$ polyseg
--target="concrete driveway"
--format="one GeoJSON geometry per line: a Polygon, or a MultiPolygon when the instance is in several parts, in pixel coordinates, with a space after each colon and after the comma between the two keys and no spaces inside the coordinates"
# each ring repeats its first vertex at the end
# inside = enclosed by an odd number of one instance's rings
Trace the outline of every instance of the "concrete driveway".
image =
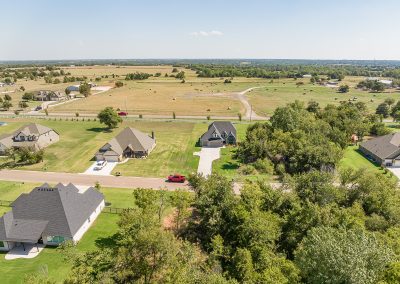
{"type": "Polygon", "coordinates": [[[203,147],[200,152],[196,152],[193,154],[200,157],[197,173],[201,174],[205,177],[211,175],[212,171],[212,162],[220,158],[220,148],[211,148],[203,147]]]}
{"type": "Polygon", "coordinates": [[[389,171],[390,170],[400,181],[400,167],[387,167],[389,171]]]}
{"type": "Polygon", "coordinates": [[[83,174],[91,175],[95,175],[106,176],[111,175],[112,170],[113,170],[118,163],[116,162],[109,162],[100,170],[95,170],[95,168],[97,164],[97,162],[94,162],[83,174]]]}

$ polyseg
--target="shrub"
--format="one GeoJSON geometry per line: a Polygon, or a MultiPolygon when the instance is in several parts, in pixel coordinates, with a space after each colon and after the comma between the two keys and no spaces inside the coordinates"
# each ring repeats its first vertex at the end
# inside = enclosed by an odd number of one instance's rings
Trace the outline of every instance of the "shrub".
{"type": "Polygon", "coordinates": [[[260,173],[269,174],[273,174],[274,170],[274,167],[272,163],[269,159],[258,159],[257,161],[253,163],[254,168],[260,173]]]}
{"type": "Polygon", "coordinates": [[[119,88],[123,86],[124,84],[124,83],[120,81],[116,81],[115,83],[115,87],[119,88]]]}
{"type": "Polygon", "coordinates": [[[256,169],[251,165],[249,164],[245,164],[247,165],[243,165],[239,168],[239,172],[243,175],[251,175],[256,173],[256,169]]]}

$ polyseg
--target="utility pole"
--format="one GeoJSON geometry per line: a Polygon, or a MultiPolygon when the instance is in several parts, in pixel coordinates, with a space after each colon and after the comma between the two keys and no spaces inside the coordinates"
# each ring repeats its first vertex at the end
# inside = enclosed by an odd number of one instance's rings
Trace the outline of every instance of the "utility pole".
{"type": "Polygon", "coordinates": [[[250,116],[250,123],[252,120],[252,116],[253,110],[252,105],[250,105],[251,109],[250,116]]]}

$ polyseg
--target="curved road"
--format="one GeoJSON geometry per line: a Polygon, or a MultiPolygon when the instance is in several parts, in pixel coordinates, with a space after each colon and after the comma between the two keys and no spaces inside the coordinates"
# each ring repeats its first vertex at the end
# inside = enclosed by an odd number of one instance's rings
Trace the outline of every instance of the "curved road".
{"type": "Polygon", "coordinates": [[[263,117],[256,114],[256,113],[252,108],[248,100],[245,95],[246,93],[251,91],[255,89],[262,88],[260,87],[253,87],[237,93],[237,97],[244,106],[246,109],[246,111],[245,118],[249,120],[264,120],[268,119],[267,117],[263,117]]]}

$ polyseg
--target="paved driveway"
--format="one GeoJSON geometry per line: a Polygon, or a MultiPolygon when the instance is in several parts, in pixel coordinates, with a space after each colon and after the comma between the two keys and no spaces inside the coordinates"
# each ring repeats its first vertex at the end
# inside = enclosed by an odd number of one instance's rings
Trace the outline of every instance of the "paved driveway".
{"type": "Polygon", "coordinates": [[[400,167],[387,167],[389,171],[390,170],[400,181],[400,167]]]}
{"type": "Polygon", "coordinates": [[[211,148],[203,147],[200,152],[195,152],[194,155],[196,155],[200,157],[197,173],[201,174],[205,177],[211,175],[212,171],[212,162],[215,160],[220,158],[220,148],[211,148]]]}
{"type": "Polygon", "coordinates": [[[95,162],[82,174],[93,175],[97,175],[106,176],[111,175],[112,170],[113,170],[118,163],[116,162],[109,162],[100,170],[95,170],[95,168],[97,164],[97,162],[95,162]]]}

